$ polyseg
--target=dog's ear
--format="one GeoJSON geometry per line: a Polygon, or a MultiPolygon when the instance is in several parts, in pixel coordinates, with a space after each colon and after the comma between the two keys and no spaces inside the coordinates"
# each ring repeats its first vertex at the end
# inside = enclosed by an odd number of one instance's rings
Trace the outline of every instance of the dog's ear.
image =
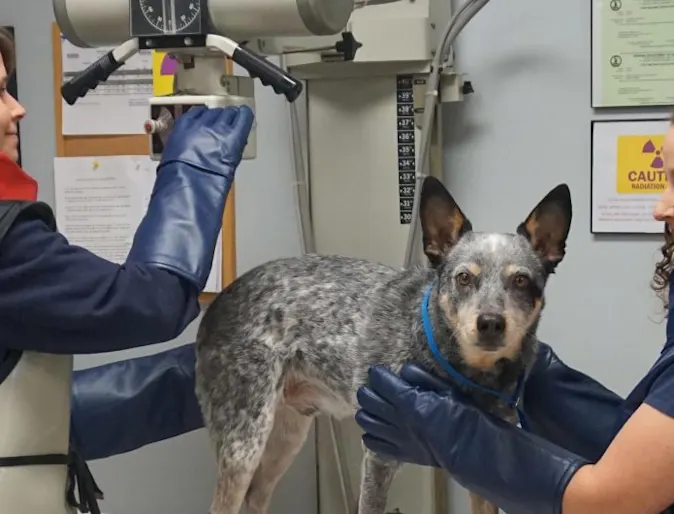
{"type": "Polygon", "coordinates": [[[560,184],[548,193],[531,212],[523,223],[518,226],[517,233],[525,237],[542,260],[548,273],[553,273],[557,265],[561,262],[565,255],[566,241],[569,233],[572,217],[572,205],[569,187],[565,184],[560,184]]]}
{"type": "Polygon", "coordinates": [[[466,232],[472,230],[472,226],[448,191],[439,180],[428,175],[423,181],[420,199],[420,218],[423,236],[423,249],[432,266],[437,267],[442,261],[443,254],[458,242],[461,236],[466,232]]]}

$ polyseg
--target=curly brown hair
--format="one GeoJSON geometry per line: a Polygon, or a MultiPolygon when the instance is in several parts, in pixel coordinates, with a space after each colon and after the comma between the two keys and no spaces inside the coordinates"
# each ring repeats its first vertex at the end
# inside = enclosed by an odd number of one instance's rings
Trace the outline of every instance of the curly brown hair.
{"type": "MultiPolygon", "coordinates": [[[[667,223],[665,223],[664,234],[664,242],[660,249],[662,258],[656,265],[653,277],[651,283],[652,288],[660,298],[664,304],[665,311],[669,310],[669,302],[668,293],[670,277],[674,266],[672,262],[674,255],[674,238],[667,223]]],[[[670,126],[674,126],[674,113],[671,114],[670,121],[670,126]]]]}
{"type": "Polygon", "coordinates": [[[656,264],[654,274],[651,283],[652,288],[663,302],[665,311],[669,309],[668,289],[670,276],[672,272],[673,266],[672,262],[674,255],[674,238],[667,224],[665,225],[664,236],[665,241],[659,250],[663,258],[656,264]]]}
{"type": "Polygon", "coordinates": [[[0,55],[2,58],[7,74],[10,75],[13,73],[15,66],[15,48],[13,36],[8,30],[3,27],[0,27],[0,55]]]}

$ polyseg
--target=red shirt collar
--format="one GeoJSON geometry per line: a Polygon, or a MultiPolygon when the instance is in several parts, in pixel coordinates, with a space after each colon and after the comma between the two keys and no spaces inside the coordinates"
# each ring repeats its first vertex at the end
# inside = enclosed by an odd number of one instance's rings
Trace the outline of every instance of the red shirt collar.
{"type": "Polygon", "coordinates": [[[4,153],[0,152],[0,200],[18,200],[37,201],[38,186],[37,181],[34,179],[4,153]]]}

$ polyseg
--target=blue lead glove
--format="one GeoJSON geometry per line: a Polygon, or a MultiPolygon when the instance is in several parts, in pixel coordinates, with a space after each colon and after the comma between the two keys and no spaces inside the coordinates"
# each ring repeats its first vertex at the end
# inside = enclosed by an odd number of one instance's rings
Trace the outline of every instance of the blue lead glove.
{"type": "Polygon", "coordinates": [[[209,276],[218,235],[221,229],[225,202],[252,128],[253,114],[249,107],[216,108],[194,107],[178,119],[168,138],[157,172],[157,177],[147,211],[136,233],[126,262],[140,262],[171,271],[191,282],[201,292],[209,276]]]}
{"type": "Polygon", "coordinates": [[[204,423],[194,390],[195,386],[195,349],[193,343],[154,354],[74,371],[72,383],[71,424],[70,439],[84,460],[100,459],[128,452],[150,444],[184,434],[203,427],[204,423]]]}
{"type": "Polygon", "coordinates": [[[363,442],[368,449],[382,456],[410,463],[443,467],[461,485],[493,503],[509,514],[561,514],[562,497],[567,485],[577,470],[589,462],[583,458],[483,412],[457,391],[444,385],[442,392],[413,386],[410,382],[423,380],[421,376],[429,376],[424,370],[414,365],[405,365],[399,377],[382,366],[371,368],[369,376],[369,386],[360,388],[357,395],[361,408],[356,415],[356,420],[364,431],[363,442]]]}

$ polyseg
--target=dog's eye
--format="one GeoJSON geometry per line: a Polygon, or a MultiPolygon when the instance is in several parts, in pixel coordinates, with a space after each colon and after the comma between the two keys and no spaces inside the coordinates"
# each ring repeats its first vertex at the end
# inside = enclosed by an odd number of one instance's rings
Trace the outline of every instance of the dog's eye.
{"type": "Polygon", "coordinates": [[[469,286],[472,282],[472,278],[470,274],[465,272],[460,272],[462,273],[457,274],[455,278],[456,282],[459,286],[465,287],[469,286]]]}
{"type": "Polygon", "coordinates": [[[524,275],[519,274],[514,277],[513,281],[514,285],[518,288],[523,289],[528,287],[530,283],[530,278],[524,275]]]}

